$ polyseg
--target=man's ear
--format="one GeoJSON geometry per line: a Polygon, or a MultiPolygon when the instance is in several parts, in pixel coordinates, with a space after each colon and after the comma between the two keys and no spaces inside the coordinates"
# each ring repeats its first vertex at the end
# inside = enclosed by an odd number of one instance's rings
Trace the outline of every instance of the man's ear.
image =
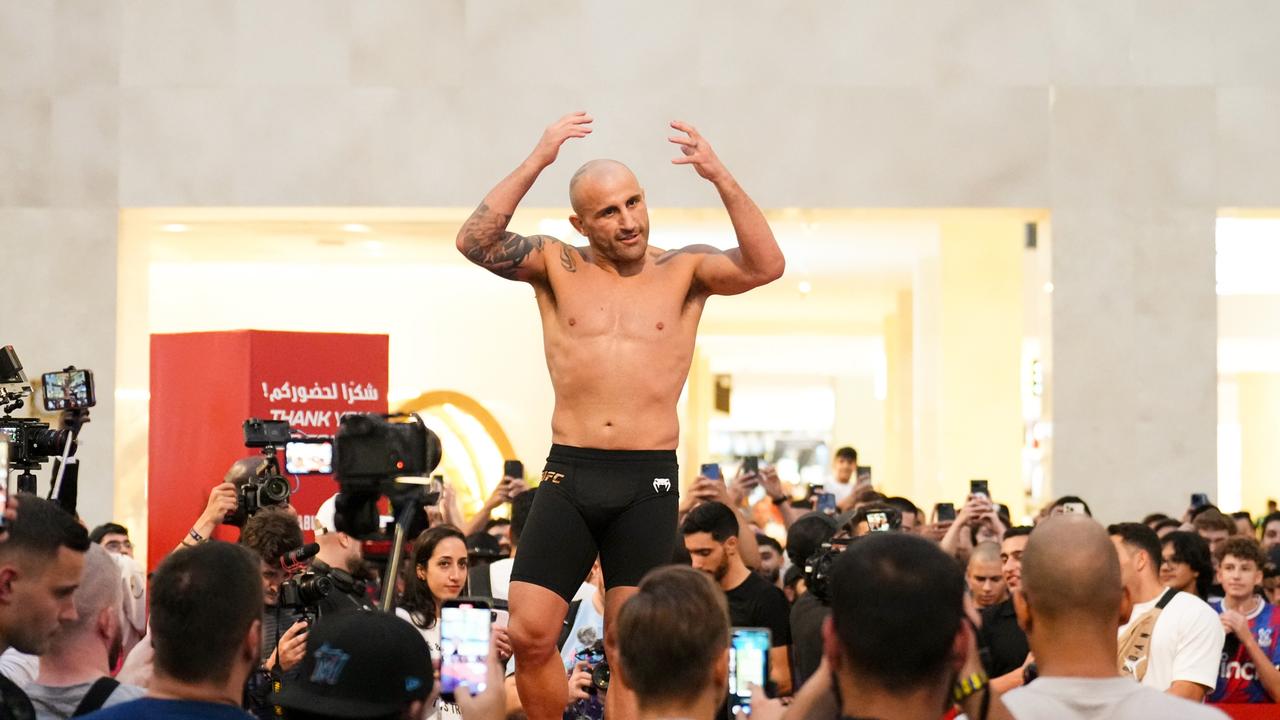
{"type": "Polygon", "coordinates": [[[15,565],[5,565],[0,567],[0,604],[10,604],[13,600],[13,582],[21,577],[21,572],[15,565]]]}
{"type": "Polygon", "coordinates": [[[740,544],[739,537],[735,535],[729,538],[723,543],[726,553],[733,555],[739,554],[740,548],[740,544]]]}
{"type": "Polygon", "coordinates": [[[252,623],[244,639],[244,643],[242,647],[242,652],[247,660],[248,658],[254,666],[259,665],[261,658],[262,626],[262,619],[255,619],[252,623]]]}
{"type": "Polygon", "coordinates": [[[1129,587],[1122,587],[1122,591],[1119,609],[1119,623],[1117,627],[1122,626],[1128,622],[1133,609],[1133,602],[1129,587]]]}
{"type": "Polygon", "coordinates": [[[833,618],[828,614],[822,625],[823,654],[833,671],[837,671],[841,666],[843,652],[838,635],[834,626],[833,618]]]}
{"type": "Polygon", "coordinates": [[[724,651],[713,664],[712,670],[713,674],[713,680],[717,689],[717,696],[724,695],[728,689],[729,658],[730,650],[727,646],[724,651]]]}
{"type": "Polygon", "coordinates": [[[581,235],[585,236],[581,219],[578,215],[574,214],[569,216],[568,220],[575,230],[581,235]]]}
{"type": "Polygon", "coordinates": [[[96,619],[96,631],[100,637],[110,643],[115,641],[118,637],[122,635],[120,625],[120,614],[118,608],[114,606],[107,606],[100,610],[96,619]]]}
{"type": "Polygon", "coordinates": [[[1011,592],[1015,612],[1018,624],[1022,629],[1025,634],[1030,635],[1032,624],[1032,618],[1028,600],[1021,589],[1011,592]]]}
{"type": "Polygon", "coordinates": [[[962,621],[953,640],[950,656],[953,671],[958,673],[968,660],[969,648],[976,645],[976,639],[973,634],[972,626],[967,621],[962,621]]]}

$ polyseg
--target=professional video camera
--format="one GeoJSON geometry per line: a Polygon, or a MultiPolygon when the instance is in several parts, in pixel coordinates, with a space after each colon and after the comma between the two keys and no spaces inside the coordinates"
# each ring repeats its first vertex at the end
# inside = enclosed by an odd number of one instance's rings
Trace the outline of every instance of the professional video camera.
{"type": "Polygon", "coordinates": [[[36,493],[36,479],[33,473],[53,456],[58,458],[51,496],[58,495],[60,501],[70,502],[70,510],[74,512],[75,492],[76,464],[69,462],[77,448],[76,437],[82,426],[89,421],[89,409],[96,404],[92,371],[69,367],[62,371],[43,374],[44,406],[48,412],[63,411],[63,428],[55,429],[35,418],[13,418],[10,414],[22,407],[33,392],[22,365],[12,346],[4,346],[0,351],[0,409],[4,414],[0,419],[0,430],[9,442],[9,461],[5,471],[18,470],[18,491],[36,493]],[[64,480],[70,485],[69,494],[62,491],[64,480]]]}
{"type": "Polygon", "coordinates": [[[319,616],[318,606],[334,589],[334,583],[328,575],[316,572],[310,568],[307,561],[319,553],[319,544],[310,543],[287,553],[278,560],[280,568],[290,576],[279,586],[279,606],[295,611],[303,619],[309,622],[319,616]]]}
{"type": "MultiPolygon", "coordinates": [[[[441,482],[426,479],[442,459],[439,439],[417,414],[401,415],[353,414],[342,417],[334,442],[334,470],[341,489],[335,501],[335,525],[337,530],[359,538],[378,540],[380,533],[378,502],[385,496],[390,502],[396,523],[384,578],[395,578],[399,570],[406,536],[426,528],[424,508],[440,501],[441,482]]],[[[394,612],[394,581],[387,581],[383,586],[382,607],[385,612],[394,612]]]]}
{"type": "Polygon", "coordinates": [[[247,448],[260,448],[265,462],[259,471],[250,475],[238,489],[237,508],[228,514],[224,520],[225,524],[242,527],[246,521],[264,507],[275,505],[288,505],[291,494],[290,483],[281,475],[276,452],[287,443],[291,434],[289,424],[283,421],[267,421],[251,418],[243,423],[244,443],[247,448]]]}
{"type": "Polygon", "coordinates": [[[807,559],[803,568],[806,590],[824,605],[830,605],[830,587],[829,583],[831,570],[838,557],[855,538],[840,537],[822,544],[819,548],[811,557],[807,559]]]}
{"type": "Polygon", "coordinates": [[[585,662],[591,674],[591,683],[586,689],[588,697],[575,702],[565,712],[563,717],[569,720],[602,720],[604,713],[604,704],[601,694],[607,692],[610,684],[611,674],[605,654],[603,639],[597,639],[593,643],[578,650],[574,656],[575,663],[585,662]]]}

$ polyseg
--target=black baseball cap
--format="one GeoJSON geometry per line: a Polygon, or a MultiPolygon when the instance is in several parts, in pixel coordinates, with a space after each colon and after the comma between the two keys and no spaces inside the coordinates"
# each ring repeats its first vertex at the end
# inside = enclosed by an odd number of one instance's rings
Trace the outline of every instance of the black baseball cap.
{"type": "Polygon", "coordinates": [[[432,662],[427,642],[413,625],[394,615],[378,612],[353,611],[322,617],[308,633],[306,649],[298,679],[288,682],[272,696],[272,702],[282,707],[336,718],[362,718],[396,713],[412,701],[428,698],[433,684],[432,662]]]}

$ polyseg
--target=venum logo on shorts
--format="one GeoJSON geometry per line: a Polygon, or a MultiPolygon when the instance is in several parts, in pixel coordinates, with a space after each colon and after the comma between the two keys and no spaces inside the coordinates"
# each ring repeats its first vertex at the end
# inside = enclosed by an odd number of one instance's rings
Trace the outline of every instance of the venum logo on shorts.
{"type": "Polygon", "coordinates": [[[543,482],[550,482],[554,484],[560,484],[563,478],[565,477],[564,474],[550,471],[543,471],[541,478],[543,482]]]}
{"type": "Polygon", "coordinates": [[[671,488],[671,482],[669,478],[655,478],[653,481],[653,485],[655,492],[669,492],[671,488]]]}

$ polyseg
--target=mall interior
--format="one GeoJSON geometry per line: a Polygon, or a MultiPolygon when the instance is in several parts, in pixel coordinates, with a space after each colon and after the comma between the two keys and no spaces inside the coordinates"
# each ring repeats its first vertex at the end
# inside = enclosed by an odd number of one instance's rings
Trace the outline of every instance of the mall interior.
{"type": "MultiPolygon", "coordinates": [[[[1104,522],[1183,510],[1190,493],[1205,492],[1224,510],[1262,512],[1280,492],[1280,97],[1280,4],[1264,0],[1168,5],[1147,0],[675,2],[332,0],[225,1],[108,0],[0,4],[0,344],[14,346],[31,377],[72,364],[95,371],[98,404],[80,437],[80,512],[90,526],[113,519],[132,528],[138,545],[155,510],[193,516],[202,509],[150,474],[153,337],[173,334],[252,330],[386,335],[388,410],[419,411],[446,442],[444,471],[474,508],[498,479],[503,457],[520,457],[535,478],[551,441],[552,394],[532,291],[474,268],[453,246],[457,230],[489,188],[524,158],[546,125],[573,109],[594,115],[594,134],[567,146],[522,202],[510,229],[585,244],[569,223],[567,183],[588,158],[615,157],[636,171],[650,208],[652,246],[737,244],[716,190],[688,168],[671,164],[670,120],[693,122],[767,216],[788,262],[784,277],[761,289],[708,302],[679,410],[681,482],[691,482],[700,464],[759,455],[797,485],[827,476],[835,447],[854,445],[877,486],[924,506],[963,499],[969,479],[982,477],[1019,520],[1066,493],[1086,498],[1104,522]]],[[[175,422],[235,436],[240,427],[212,428],[196,401],[175,422]]],[[[192,362],[190,383],[203,390],[207,367],[192,362]]],[[[210,487],[221,477],[181,478],[210,487]]]]}

